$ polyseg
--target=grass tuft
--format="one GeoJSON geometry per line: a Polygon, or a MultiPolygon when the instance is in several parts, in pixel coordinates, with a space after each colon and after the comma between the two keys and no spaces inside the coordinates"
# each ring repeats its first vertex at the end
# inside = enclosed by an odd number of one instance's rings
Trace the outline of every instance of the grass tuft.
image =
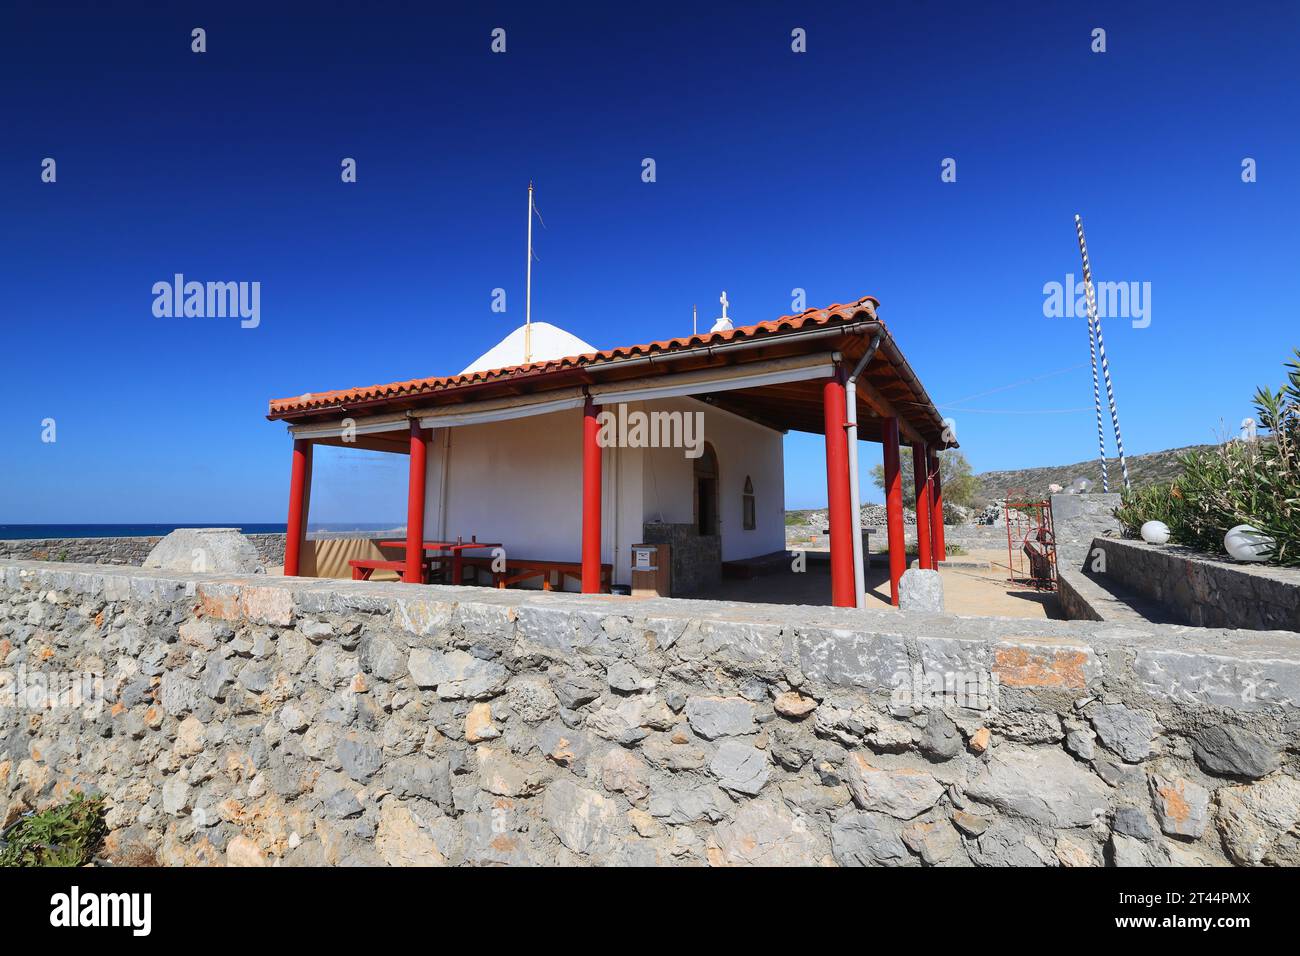
{"type": "Polygon", "coordinates": [[[0,867],[80,867],[92,861],[106,834],[104,801],[102,797],[86,798],[81,792],[77,792],[64,804],[20,818],[4,835],[3,846],[0,850],[0,867]]]}

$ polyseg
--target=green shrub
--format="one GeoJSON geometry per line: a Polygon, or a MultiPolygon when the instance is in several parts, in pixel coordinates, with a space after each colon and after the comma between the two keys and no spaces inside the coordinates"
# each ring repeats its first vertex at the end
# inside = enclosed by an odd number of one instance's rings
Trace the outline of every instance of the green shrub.
{"type": "Polygon", "coordinates": [[[6,843],[0,851],[0,867],[79,867],[91,862],[106,833],[103,797],[86,799],[82,793],[76,791],[67,803],[19,819],[5,835],[6,843]]]}
{"type": "Polygon", "coordinates": [[[1293,361],[1287,363],[1287,381],[1276,393],[1264,388],[1257,390],[1254,402],[1261,426],[1268,432],[1268,441],[1259,444],[1260,463],[1257,494],[1257,509],[1250,523],[1277,542],[1271,559],[1276,563],[1300,567],[1300,349],[1296,349],[1293,361]]]}
{"type": "Polygon", "coordinates": [[[1172,509],[1176,501],[1172,496],[1172,483],[1161,484],[1131,488],[1122,492],[1120,507],[1115,510],[1114,514],[1121,524],[1124,537],[1132,538],[1140,538],[1140,527],[1148,521],[1161,521],[1172,527],[1172,509]]]}
{"type": "Polygon", "coordinates": [[[1260,496],[1261,455],[1259,443],[1232,440],[1205,451],[1189,453],[1181,459],[1185,471],[1171,489],[1173,504],[1168,521],[1172,537],[1176,542],[1218,555],[1224,553],[1223,540],[1228,530],[1239,524],[1257,524],[1262,502],[1260,496]]]}
{"type": "Polygon", "coordinates": [[[1277,392],[1260,387],[1254,399],[1260,433],[1256,441],[1231,440],[1209,449],[1192,451],[1179,458],[1184,473],[1172,483],[1125,491],[1116,514],[1127,536],[1136,537],[1143,522],[1160,519],[1169,526],[1173,542],[1222,556],[1224,535],[1235,525],[1249,524],[1277,542],[1269,558],[1273,563],[1300,567],[1300,350],[1295,350],[1296,361],[1288,362],[1288,381],[1277,392]]]}

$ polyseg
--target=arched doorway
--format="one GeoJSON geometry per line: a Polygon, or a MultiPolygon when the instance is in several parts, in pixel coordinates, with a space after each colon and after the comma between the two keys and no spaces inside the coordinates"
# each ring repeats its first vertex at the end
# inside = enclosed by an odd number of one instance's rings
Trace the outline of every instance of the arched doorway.
{"type": "Polygon", "coordinates": [[[720,534],[719,481],[719,472],[717,455],[711,443],[705,442],[702,455],[694,460],[694,477],[695,521],[697,533],[701,536],[716,536],[720,534]]]}

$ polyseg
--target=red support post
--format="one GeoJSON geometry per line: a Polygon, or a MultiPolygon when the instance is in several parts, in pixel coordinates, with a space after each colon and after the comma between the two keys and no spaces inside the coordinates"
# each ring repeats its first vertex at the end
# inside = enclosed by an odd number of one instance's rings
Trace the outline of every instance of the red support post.
{"type": "Polygon", "coordinates": [[[849,453],[846,429],[847,410],[843,370],[824,382],[823,401],[831,559],[832,605],[838,607],[856,607],[853,547],[853,527],[849,473],[849,453]]]}
{"type": "Polygon", "coordinates": [[[906,556],[904,535],[899,426],[898,419],[892,416],[882,418],[883,467],[885,482],[891,602],[896,607],[899,603],[899,583],[906,568],[906,556]]]}
{"type": "Polygon", "coordinates": [[[300,572],[300,558],[306,532],[312,448],[311,440],[295,438],[293,447],[291,473],[291,482],[287,523],[284,569],[284,576],[298,576],[300,572]]]}
{"type": "Polygon", "coordinates": [[[933,551],[936,562],[944,560],[946,556],[946,550],[942,493],[939,457],[937,448],[931,447],[929,452],[931,483],[931,533],[933,544],[933,551]]]}
{"type": "Polygon", "coordinates": [[[928,449],[924,443],[913,441],[912,448],[914,475],[915,505],[919,567],[923,569],[935,569],[932,547],[932,539],[930,526],[931,510],[931,503],[928,464],[928,449]]]}
{"type": "Polygon", "coordinates": [[[405,566],[402,580],[407,583],[423,584],[424,553],[423,548],[425,517],[427,453],[428,445],[428,432],[420,426],[418,419],[410,420],[410,454],[408,488],[407,532],[406,541],[405,566]]]}
{"type": "Polygon", "coordinates": [[[598,593],[602,590],[601,581],[601,567],[602,451],[598,442],[599,431],[598,408],[589,396],[584,406],[583,431],[583,496],[581,558],[581,593],[598,593]]]}

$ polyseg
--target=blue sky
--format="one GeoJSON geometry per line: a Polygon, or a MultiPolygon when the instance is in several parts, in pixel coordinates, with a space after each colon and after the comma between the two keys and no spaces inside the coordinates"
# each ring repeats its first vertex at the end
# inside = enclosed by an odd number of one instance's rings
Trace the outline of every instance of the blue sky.
{"type": "MultiPolygon", "coordinates": [[[[815,306],[872,294],[909,360],[947,414],[976,470],[1064,463],[1096,455],[1085,322],[1043,316],[1043,284],[1080,271],[1071,217],[1083,213],[1097,280],[1151,282],[1151,326],[1111,318],[1104,326],[1129,454],[1204,441],[1246,416],[1255,386],[1278,382],[1297,335],[1300,137],[1295,120],[1300,4],[980,4],[781,4],[437,8],[424,4],[155,4],[136,12],[52,3],[6,3],[0,10],[0,317],[4,330],[0,522],[283,521],[290,449],[283,426],[263,420],[269,397],[457,371],[522,321],[525,188],[534,179],[546,228],[538,231],[533,313],[603,348],[688,333],[693,302],[707,322],[724,287],[739,323],[789,313],[795,287],[815,306]],[[248,330],[232,319],[155,318],[151,286],[179,272],[192,279],[261,281],[261,326],[248,330]],[[357,158],[358,183],[340,183],[341,158],[357,158]],[[208,53],[190,52],[192,27],[207,29],[208,53]],[[492,28],[506,28],[507,53],[489,52],[492,28]],[[490,311],[493,288],[507,289],[508,314],[490,311]],[[40,182],[42,158],[57,159],[57,183],[40,182]],[[807,30],[807,54],[790,51],[792,28],[807,30]],[[1090,52],[1092,28],[1106,28],[1107,52],[1090,52]],[[1241,182],[1242,158],[1257,160],[1258,182],[1241,182]],[[957,159],[957,182],[940,182],[940,162],[957,159]],[[657,182],[641,182],[642,158],[656,159],[657,182]],[[57,442],[41,442],[44,418],[57,421],[57,442]]],[[[314,520],[384,520],[404,513],[404,461],[354,452],[320,455],[313,497],[314,520]]],[[[825,503],[821,438],[787,438],[787,505],[825,503]]],[[[865,475],[880,449],[862,445],[865,475]]]]}

